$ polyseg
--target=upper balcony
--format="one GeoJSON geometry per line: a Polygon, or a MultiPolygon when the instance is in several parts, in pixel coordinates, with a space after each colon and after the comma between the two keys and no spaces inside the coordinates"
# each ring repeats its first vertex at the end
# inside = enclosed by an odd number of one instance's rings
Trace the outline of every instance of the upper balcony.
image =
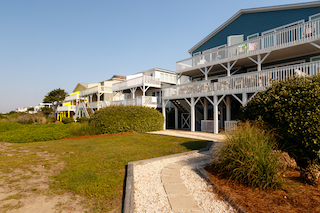
{"type": "Polygon", "coordinates": [[[157,88],[161,88],[161,82],[159,78],[152,77],[150,76],[142,75],[142,76],[127,80],[122,82],[116,83],[112,85],[112,90],[115,91],[121,91],[142,86],[148,86],[157,88]]]}
{"type": "Polygon", "coordinates": [[[57,109],[58,112],[63,111],[75,111],[76,110],[76,106],[74,105],[68,105],[66,106],[58,106],[57,109]]]}
{"type": "Polygon", "coordinates": [[[113,105],[128,105],[141,106],[145,106],[155,108],[157,108],[157,99],[159,98],[152,96],[139,96],[134,99],[126,99],[117,101],[113,101],[112,104],[113,105]]]}
{"type": "Polygon", "coordinates": [[[79,96],[82,97],[89,95],[95,94],[100,92],[103,93],[112,93],[112,89],[110,84],[110,86],[104,86],[98,85],[93,87],[80,91],[79,96]]]}
{"type": "Polygon", "coordinates": [[[222,77],[215,80],[211,80],[195,82],[187,84],[168,87],[163,89],[163,99],[180,99],[194,97],[200,97],[218,95],[225,95],[245,93],[253,93],[264,90],[271,85],[274,80],[278,80],[279,81],[284,80],[294,75],[301,76],[309,76],[316,75],[320,73],[320,61],[315,61],[317,62],[303,63],[289,66],[279,67],[271,69],[267,69],[262,71],[258,71],[242,74],[230,76],[222,77]]]}
{"type": "Polygon", "coordinates": [[[229,62],[235,60],[241,59],[260,54],[262,54],[277,50],[282,50],[287,49],[287,51],[280,51],[271,59],[276,59],[282,56],[289,57],[295,55],[301,55],[307,53],[311,53],[312,51],[311,47],[317,49],[309,44],[309,46],[303,49],[301,45],[306,45],[313,41],[316,45],[320,45],[320,19],[315,20],[306,22],[282,29],[283,30],[272,31],[254,39],[251,39],[235,45],[222,48],[219,49],[215,48],[204,51],[199,55],[183,60],[176,62],[176,72],[181,73],[198,69],[204,67],[229,62]],[[289,48],[295,46],[298,48],[292,49],[289,48]]]}
{"type": "Polygon", "coordinates": [[[67,96],[65,99],[66,102],[75,100],[79,99],[79,94],[75,94],[73,95],[67,96]]]}

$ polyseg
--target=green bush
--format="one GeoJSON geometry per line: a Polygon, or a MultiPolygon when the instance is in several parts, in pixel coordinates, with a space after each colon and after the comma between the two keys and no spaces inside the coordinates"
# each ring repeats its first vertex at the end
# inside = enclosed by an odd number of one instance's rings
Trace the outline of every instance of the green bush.
{"type": "Polygon", "coordinates": [[[243,110],[242,119],[257,120],[267,123],[271,128],[275,128],[279,136],[281,136],[280,144],[282,149],[290,153],[297,161],[299,165],[303,167],[307,166],[309,160],[320,160],[320,79],[320,75],[309,77],[294,77],[284,81],[278,82],[274,82],[272,86],[265,91],[257,94],[247,105],[243,110]]]}
{"type": "Polygon", "coordinates": [[[64,124],[68,124],[73,123],[73,118],[70,118],[64,117],[63,116],[62,121],[64,124]]]}
{"type": "Polygon", "coordinates": [[[133,132],[135,131],[140,132],[144,132],[160,130],[163,128],[164,119],[162,114],[158,111],[154,109],[148,107],[132,106],[108,106],[110,107],[103,108],[95,112],[91,117],[89,121],[89,125],[94,126],[98,130],[100,134],[110,134],[122,132],[133,132]]]}
{"type": "Polygon", "coordinates": [[[85,117],[82,117],[77,120],[81,123],[88,123],[89,122],[89,118],[85,117]]]}
{"type": "Polygon", "coordinates": [[[253,187],[267,188],[280,188],[283,182],[281,172],[281,167],[279,163],[279,154],[274,154],[273,150],[275,147],[275,140],[274,136],[271,132],[264,129],[256,123],[252,124],[249,122],[244,123],[240,123],[235,131],[232,135],[227,135],[226,141],[216,153],[213,153],[219,158],[211,166],[218,170],[219,173],[229,178],[253,187]]]}
{"type": "Polygon", "coordinates": [[[53,123],[57,120],[56,119],[55,117],[47,117],[47,121],[45,122],[49,123],[53,123]]]}

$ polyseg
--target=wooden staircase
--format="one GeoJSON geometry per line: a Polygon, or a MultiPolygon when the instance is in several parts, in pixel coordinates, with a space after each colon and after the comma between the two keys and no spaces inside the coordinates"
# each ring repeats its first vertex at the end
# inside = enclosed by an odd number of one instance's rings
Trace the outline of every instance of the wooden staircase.
{"type": "Polygon", "coordinates": [[[90,117],[93,113],[90,107],[86,107],[87,113],[88,111],[88,113],[90,117]]]}
{"type": "Polygon", "coordinates": [[[170,100],[173,105],[178,108],[178,110],[182,113],[189,113],[189,110],[188,110],[182,105],[180,100],[170,100]]]}

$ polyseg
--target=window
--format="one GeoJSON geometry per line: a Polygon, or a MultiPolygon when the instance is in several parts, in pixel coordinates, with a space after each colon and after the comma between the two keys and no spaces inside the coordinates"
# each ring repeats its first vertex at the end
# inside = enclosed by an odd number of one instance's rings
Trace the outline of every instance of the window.
{"type": "Polygon", "coordinates": [[[317,56],[309,58],[311,59],[311,62],[318,61],[320,61],[320,56],[317,56]]]}
{"type": "Polygon", "coordinates": [[[309,21],[310,21],[320,18],[320,13],[316,13],[318,14],[315,14],[311,16],[309,16],[309,21]]]}
{"type": "Polygon", "coordinates": [[[247,36],[247,40],[254,39],[258,37],[259,37],[259,33],[257,33],[247,36]]]}
{"type": "Polygon", "coordinates": [[[193,56],[196,56],[201,54],[201,52],[200,52],[193,53],[193,56]]]}
{"type": "Polygon", "coordinates": [[[165,81],[168,81],[168,74],[165,74],[165,81]]]}

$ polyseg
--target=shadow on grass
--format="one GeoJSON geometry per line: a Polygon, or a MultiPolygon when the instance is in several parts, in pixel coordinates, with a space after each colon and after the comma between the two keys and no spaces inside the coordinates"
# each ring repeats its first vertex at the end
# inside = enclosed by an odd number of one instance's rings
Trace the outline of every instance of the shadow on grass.
{"type": "Polygon", "coordinates": [[[185,147],[190,150],[197,150],[201,149],[206,148],[206,147],[209,142],[210,141],[188,141],[190,142],[186,142],[179,144],[185,147]]]}

